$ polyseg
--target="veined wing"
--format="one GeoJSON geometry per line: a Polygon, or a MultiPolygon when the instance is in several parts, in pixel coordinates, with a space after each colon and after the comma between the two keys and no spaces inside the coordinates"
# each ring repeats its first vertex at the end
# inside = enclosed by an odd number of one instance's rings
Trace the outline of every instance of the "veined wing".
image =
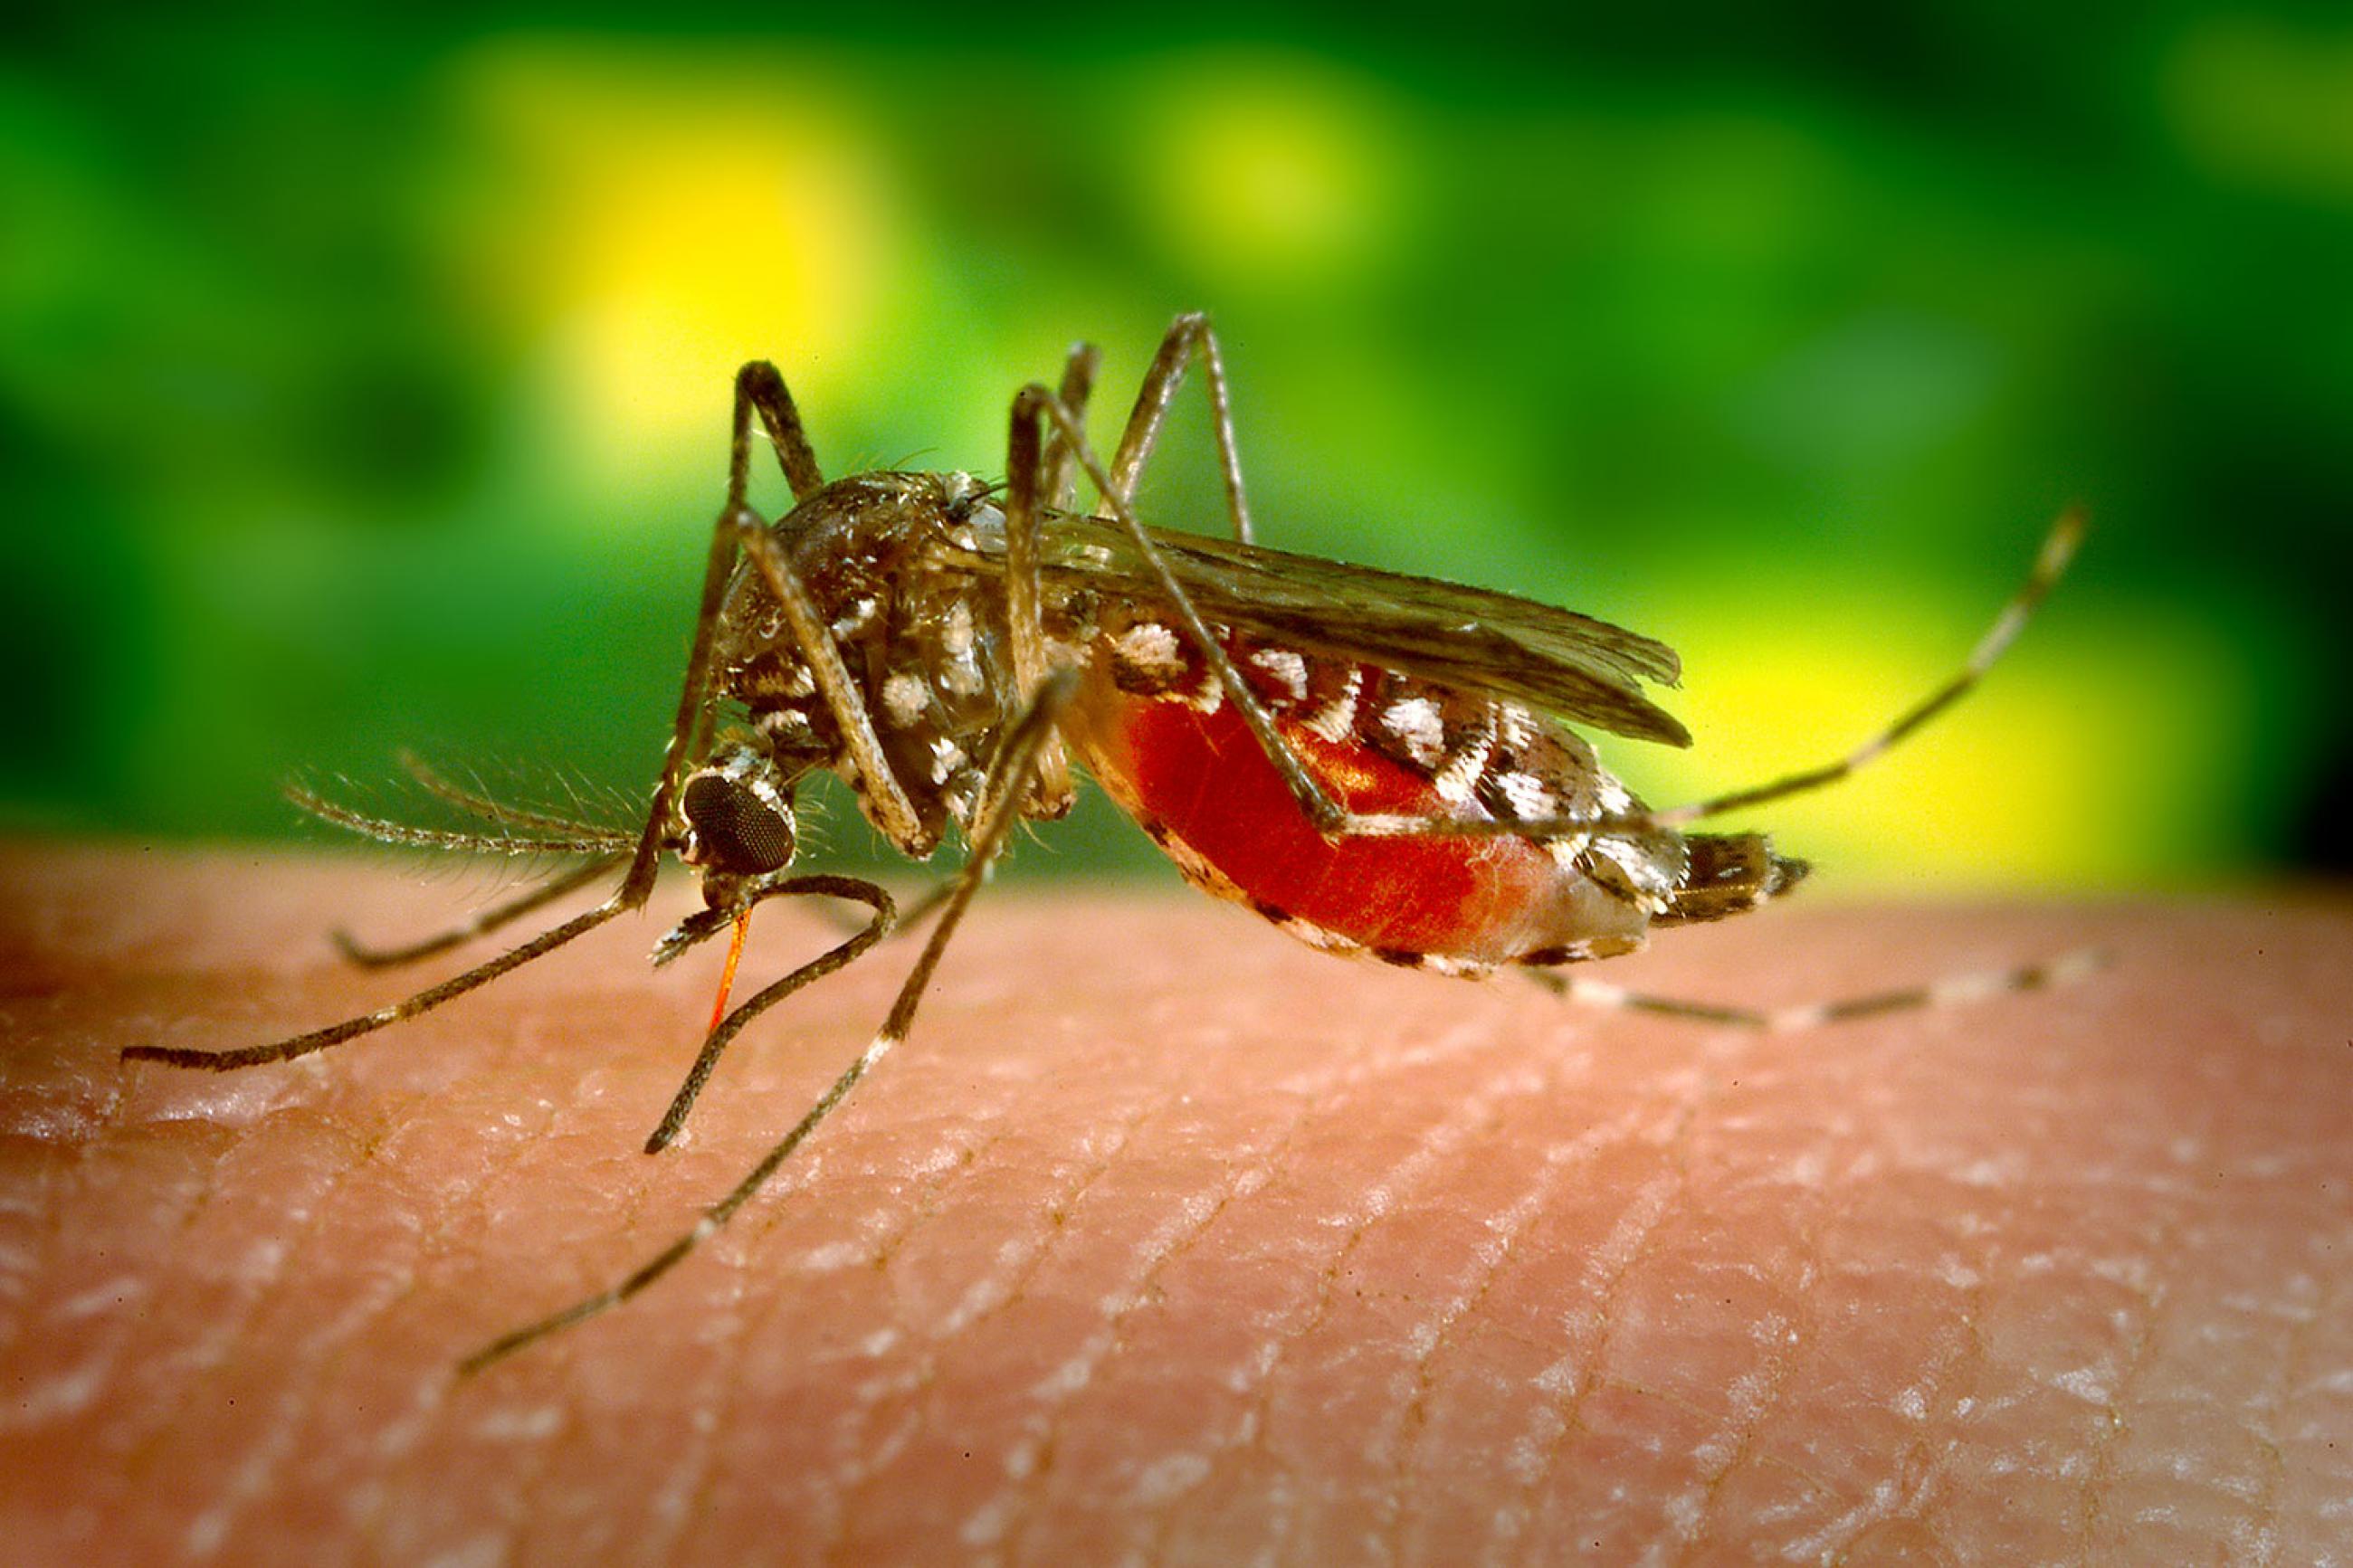
{"type": "MultiPolygon", "coordinates": [[[[1671,647],[1607,622],[1499,593],[1286,552],[1216,537],[1153,529],[1154,543],[1206,619],[1319,655],[1348,658],[1513,702],[1625,735],[1684,747],[1692,739],[1683,725],[1645,696],[1642,684],[1675,685],[1681,662],[1671,647]]],[[[1040,566],[1051,587],[1095,589],[1151,602],[1163,596],[1133,542],[1115,522],[1059,512],[1044,518],[1040,566]]]]}

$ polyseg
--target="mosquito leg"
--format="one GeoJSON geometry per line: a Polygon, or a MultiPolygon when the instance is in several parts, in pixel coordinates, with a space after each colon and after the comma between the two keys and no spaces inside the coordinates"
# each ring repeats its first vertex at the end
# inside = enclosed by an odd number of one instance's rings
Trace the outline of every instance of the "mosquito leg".
{"type": "Polygon", "coordinates": [[[1736,809],[1812,791],[1836,782],[1869,764],[1967,695],[2010,647],[2065,571],[2081,542],[2086,521],[2082,510],[2072,508],[2062,513],[2044,541],[2028,577],[1993,621],[1958,672],[1862,745],[1837,761],[1763,784],[1631,818],[1629,822],[1672,827],[1736,809]]]}
{"type": "Polygon", "coordinates": [[[345,960],[366,969],[402,965],[448,950],[499,929],[621,868],[624,858],[617,853],[580,864],[512,899],[483,908],[460,923],[437,934],[397,947],[379,948],[362,943],[343,927],[331,931],[329,938],[345,960]]]}
{"type": "MultiPolygon", "coordinates": [[[[330,931],[330,939],[346,960],[363,967],[390,967],[434,955],[498,929],[618,868],[624,861],[617,852],[628,848],[630,840],[572,820],[512,807],[449,782],[410,751],[397,753],[403,768],[430,794],[459,809],[498,825],[562,834],[584,843],[604,838],[607,852],[512,900],[492,905],[441,933],[397,947],[377,948],[361,942],[342,927],[330,931]]],[[[328,820],[382,837],[385,828],[396,829],[403,839],[415,829],[361,817],[303,790],[290,794],[296,804],[328,820]]],[[[501,841],[501,848],[513,848],[512,841],[501,841]]]]}
{"type": "Polygon", "coordinates": [[[970,856],[959,872],[941,917],[882,1023],[864,1051],[849,1066],[786,1135],[690,1229],[617,1284],[542,1321],[499,1337],[459,1363],[461,1373],[474,1373],[539,1340],[617,1307],[662,1277],[723,1228],[765,1184],[821,1122],[905,1036],[940,957],[995,856],[1001,851],[1019,814],[1019,780],[1028,774],[1038,747],[1076,689],[1077,677],[1066,671],[1054,674],[1008,735],[991,766],[991,782],[982,797],[994,803],[975,828],[970,856]]]}
{"type": "Polygon", "coordinates": [[[876,884],[858,879],[816,874],[792,878],[762,891],[757,901],[775,896],[818,895],[863,902],[870,906],[873,914],[854,936],[797,969],[737,1007],[708,1036],[694,1064],[644,1148],[649,1154],[659,1152],[675,1139],[726,1047],[748,1023],[789,994],[849,963],[884,938],[896,925],[893,903],[888,893],[876,884]]]}
{"type": "Polygon", "coordinates": [[[1997,971],[1958,974],[1917,986],[1860,994],[1830,1001],[1764,1009],[1735,1007],[1635,992],[1587,977],[1533,968],[1521,971],[1532,981],[1567,1000],[1594,1007],[1639,1012],[1770,1032],[1789,1032],[1892,1013],[1973,1003],[2015,993],[2059,987],[2073,983],[2105,966],[2109,957],[2100,950],[2084,948],[2040,963],[1997,971]]]}
{"type": "MultiPolygon", "coordinates": [[[[1057,395],[1083,426],[1088,404],[1101,356],[1095,345],[1083,342],[1071,345],[1057,395]]],[[[1048,506],[1065,512],[1074,504],[1076,473],[1070,448],[1058,431],[1048,443],[1040,491],[1048,506]]]]}
{"type": "MultiPolygon", "coordinates": [[[[1867,766],[1966,696],[2010,647],[2065,571],[2082,541],[2086,521],[2079,508],[2062,512],[2043,542],[2028,576],[1991,623],[1958,672],[1859,746],[1836,761],[1770,782],[1675,807],[1584,819],[1527,820],[1504,823],[1468,821],[1440,829],[1451,835],[1543,837],[1590,832],[1672,828],[1723,813],[1817,790],[1838,782],[1867,766]]],[[[1433,830],[1418,817],[1359,816],[1349,823],[1347,831],[1375,835],[1425,834],[1433,830]]]]}
{"type": "Polygon", "coordinates": [[[1229,391],[1219,342],[1207,313],[1192,312],[1178,316],[1168,330],[1145,380],[1108,471],[1120,500],[1131,500],[1141,471],[1158,438],[1187,369],[1197,353],[1204,364],[1229,510],[1236,539],[1246,543],[1252,542],[1253,531],[1238,453],[1231,413],[1229,391]]]}
{"type": "MultiPolygon", "coordinates": [[[[1039,549],[1040,486],[1052,466],[1075,458],[1092,468],[1095,465],[1078,416],[1057,398],[1054,405],[1069,416],[1055,431],[1048,456],[1041,458],[1039,420],[1018,396],[1009,419],[1007,467],[1007,598],[1008,628],[1015,684],[1025,696],[1040,691],[1049,675],[1049,657],[1042,618],[1043,595],[1039,549]]],[[[1032,815],[1054,819],[1068,814],[1077,796],[1060,735],[1049,733],[1038,750],[1032,815]]]]}
{"type": "MultiPolygon", "coordinates": [[[[1133,542],[1191,643],[1200,652],[1299,805],[1320,832],[1334,838],[1351,833],[1358,817],[1335,800],[1275,729],[1274,721],[1234,666],[1219,639],[1175,575],[1113,479],[1105,472],[1070,411],[1042,384],[1031,384],[1016,395],[1010,474],[1024,472],[1022,455],[1037,451],[1040,420],[1058,429],[1133,542]]],[[[1007,511],[1008,613],[1014,623],[1017,670],[1024,602],[1038,605],[1037,520],[1034,509],[1025,505],[1018,483],[1010,487],[1007,511]]],[[[1170,358],[1187,318],[1182,318],[1163,346],[1163,361],[1170,358]]],[[[1153,396],[1151,385],[1139,402],[1139,416],[1153,396]]],[[[1446,823],[1437,822],[1420,831],[1446,832],[1446,823]]]]}
{"type": "Polygon", "coordinates": [[[804,500],[824,486],[824,479],[784,378],[770,362],[754,361],[740,368],[736,381],[736,438],[730,479],[731,501],[740,502],[747,487],[748,445],[744,439],[746,408],[756,411],[797,500],[804,500]]]}
{"type": "Polygon", "coordinates": [[[862,688],[852,679],[821,613],[776,536],[757,517],[744,511],[736,520],[736,540],[783,611],[797,645],[829,709],[863,788],[864,800],[876,813],[881,829],[902,852],[917,860],[927,858],[938,842],[937,831],[927,827],[885,757],[862,688]]]}
{"type": "MultiPolygon", "coordinates": [[[[783,379],[769,366],[754,364],[739,372],[733,411],[728,491],[710,546],[691,648],[662,772],[621,884],[603,903],[469,971],[373,1012],[280,1041],[219,1052],[146,1046],[126,1047],[124,1060],[153,1060],[178,1067],[224,1070],[299,1058],[417,1016],[551,952],[645,901],[653,889],[659,856],[671,833],[672,805],[710,704],[712,650],[738,542],[748,529],[765,534],[747,503],[751,422],[756,411],[795,488],[822,483],[783,379]]],[[[311,808],[337,822],[353,816],[320,801],[311,808]]],[[[599,843],[590,852],[607,850],[610,843],[599,843]]]]}
{"type": "MultiPolygon", "coordinates": [[[[953,889],[953,878],[931,884],[899,908],[886,940],[896,940],[910,934],[935,913],[953,889]]],[[[853,912],[828,907],[820,910],[818,918],[838,931],[848,933],[863,929],[866,921],[853,912]]]]}
{"type": "Polygon", "coordinates": [[[175,1067],[225,1070],[296,1058],[418,1015],[494,979],[580,936],[630,907],[617,892],[606,902],[470,971],[370,1014],[271,1044],[217,1052],[152,1046],[132,1046],[121,1052],[122,1060],[151,1060],[175,1067]]]}

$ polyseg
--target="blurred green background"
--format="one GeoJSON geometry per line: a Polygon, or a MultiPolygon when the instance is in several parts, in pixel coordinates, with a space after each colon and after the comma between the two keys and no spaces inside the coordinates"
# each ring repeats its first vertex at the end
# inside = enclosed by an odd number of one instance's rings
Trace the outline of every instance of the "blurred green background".
{"type": "MultiPolygon", "coordinates": [[[[1082,335],[1105,346],[1103,405],[1121,404],[1173,313],[1206,307],[1221,325],[1264,540],[1507,589],[1621,620],[1682,648],[1694,752],[1609,752],[1656,798],[1756,780],[1841,750],[1947,672],[2018,577],[2061,503],[2087,500],[2097,528],[2076,575],[1982,693],[1866,780],[1768,813],[1784,842],[1857,888],[2170,887],[2347,868],[2353,502],[2353,26],[2341,6],[1697,6],[1523,26],[1474,9],[1393,34],[1343,8],[1181,8],[1145,23],[937,10],[782,31],[783,8],[673,4],[658,29],[491,2],[463,14],[83,13],[20,22],[0,74],[0,446],[9,492],[0,656],[16,689],[0,737],[0,826],[165,840],[299,832],[275,785],[291,772],[386,779],[400,744],[531,795],[582,790],[624,814],[658,766],[723,470],[730,372],[753,355],[786,369],[828,471],[903,463],[1000,473],[1008,398],[1082,335]]],[[[1202,405],[1190,396],[1145,497],[1156,521],[1220,526],[1202,405]]],[[[1149,864],[1150,846],[1099,801],[1018,857],[1033,870],[1149,864]]],[[[826,858],[865,859],[873,839],[834,794],[826,858]]]]}

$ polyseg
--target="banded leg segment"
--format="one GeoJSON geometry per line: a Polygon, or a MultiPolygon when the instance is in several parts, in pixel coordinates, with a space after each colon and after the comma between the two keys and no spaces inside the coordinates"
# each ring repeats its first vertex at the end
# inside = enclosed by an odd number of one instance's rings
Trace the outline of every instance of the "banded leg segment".
{"type": "Polygon", "coordinates": [[[2042,542],[2028,577],[1997,616],[1958,672],[1863,743],[1838,760],[1773,781],[1679,806],[1625,817],[1627,824],[1672,827],[1734,810],[1806,793],[1834,784],[1866,766],[1958,701],[1973,689],[2012,644],[2037,608],[2063,574],[2080,546],[2088,521],[2081,508],[2071,507],[2061,513],[2042,542]]]}
{"type": "MultiPolygon", "coordinates": [[[[1076,676],[1058,671],[1013,727],[992,765],[983,798],[994,804],[976,826],[971,850],[934,928],[883,1022],[862,1053],[842,1072],[787,1134],[687,1231],[617,1284],[540,1321],[501,1336],[459,1363],[460,1373],[474,1373],[533,1343],[617,1307],[658,1280],[715,1235],[754,1196],[857,1085],[906,1036],[941,954],[1019,816],[1022,781],[1034,763],[1037,750],[1076,689],[1076,676]]],[[[744,1006],[765,1006],[766,992],[744,1006]]]]}
{"type": "MultiPolygon", "coordinates": [[[[1038,518],[1041,503],[1066,510],[1074,486],[1073,460],[1084,442],[1084,415],[1100,356],[1092,345],[1082,342],[1070,350],[1058,397],[1071,414],[1076,439],[1058,427],[1039,452],[1038,421],[1023,417],[1018,404],[1008,431],[1007,469],[1008,632],[1016,686],[1027,700],[1042,689],[1050,670],[1042,622],[1042,592],[1038,551],[1038,518]]],[[[1077,797],[1065,744],[1059,733],[1050,732],[1040,742],[1028,813],[1038,819],[1059,819],[1071,811],[1077,797]]]]}
{"type": "MultiPolygon", "coordinates": [[[[1216,676],[1303,813],[1324,837],[1567,837],[1600,832],[1634,832],[1681,826],[1718,813],[1818,789],[1859,770],[1949,707],[1972,689],[2011,642],[2063,572],[2081,541],[2085,521],[2079,510],[2064,511],[2047,536],[2028,579],[2004,607],[1960,671],[1864,744],[1836,762],[1766,784],[1669,810],[1594,816],[1502,819],[1356,813],[1341,805],[1298,758],[1174,574],[1125,497],[1095,458],[1067,410],[1041,385],[1032,384],[1016,398],[1016,420],[1042,420],[1061,430],[1147,568],[1187,639],[1216,676]]],[[[1008,510],[1008,534],[1023,527],[1026,520],[1008,510]]],[[[1021,559],[1008,537],[1008,572],[1021,559]]]]}
{"type": "MultiPolygon", "coordinates": [[[[1960,670],[1862,743],[1838,759],[1760,785],[1749,786],[1679,806],[1580,819],[1556,818],[1504,823],[1472,822],[1446,825],[1444,832],[1479,837],[1520,835],[1538,837],[1573,833],[1674,828],[1731,811],[1802,795],[1838,783],[1872,763],[1966,696],[2008,649],[2063,574],[2080,546],[2087,522],[2082,509],[2071,508],[2062,513],[2045,537],[2028,576],[1988,627],[1960,670]]],[[[1430,830],[1421,818],[1359,816],[1345,830],[1384,836],[1414,835],[1430,830]]]]}
{"type": "Polygon", "coordinates": [[[1547,991],[1579,1005],[1612,1010],[1635,1011],[1694,1021],[1773,1032],[1791,1032],[1893,1013],[1967,1004],[2011,994],[2068,985],[2107,965],[2108,956],[2101,950],[2083,949],[2043,962],[2004,970],[1957,974],[1923,984],[1814,1003],[1758,1009],[1693,1001],[1633,991],[1581,975],[1532,968],[1521,972],[1547,991]]]}
{"type": "MultiPolygon", "coordinates": [[[[607,852],[569,869],[556,874],[516,896],[483,908],[443,931],[396,947],[376,947],[363,942],[341,926],[329,931],[329,939],[347,961],[366,969],[397,966],[444,952],[494,931],[620,868],[632,842],[628,838],[573,819],[511,805],[448,780],[414,752],[404,749],[396,755],[403,769],[431,795],[470,815],[503,827],[561,836],[583,845],[603,842],[607,852]]],[[[386,829],[398,829],[397,842],[411,831],[403,825],[362,818],[304,791],[289,794],[295,803],[322,818],[381,838],[386,829]]]]}
{"type": "Polygon", "coordinates": [[[1088,469],[1107,500],[1128,501],[1165,425],[1171,405],[1191,361],[1198,356],[1203,363],[1229,516],[1236,538],[1244,544],[1253,542],[1253,529],[1236,443],[1229,384],[1217,336],[1206,313],[1191,312],[1178,316],[1169,329],[1143,383],[1126,426],[1111,462],[1109,486],[1091,463],[1088,469]]]}
{"type": "Polygon", "coordinates": [[[866,903],[873,913],[855,935],[799,967],[744,1003],[711,1031],[680,1089],[645,1145],[645,1152],[655,1154],[673,1142],[728,1046],[750,1022],[790,994],[849,964],[885,937],[896,923],[893,900],[881,886],[863,879],[826,874],[790,877],[759,890],[738,909],[705,912],[717,918],[699,922],[702,928],[676,945],[666,943],[657,961],[663,963],[694,943],[729,928],[754,904],[777,896],[821,896],[866,903]]]}
{"type": "MultiPolygon", "coordinates": [[[[1099,350],[1092,343],[1082,342],[1071,346],[1057,394],[1083,426],[1100,358],[1099,350]]],[[[1077,477],[1072,452],[1058,432],[1048,443],[1040,489],[1047,504],[1058,510],[1069,511],[1074,501],[1077,477]]]]}
{"type": "MultiPolygon", "coordinates": [[[[420,1015],[554,950],[628,910],[641,907],[652,891],[661,853],[672,839],[673,803],[709,718],[716,626],[746,516],[752,423],[758,417],[797,494],[823,483],[784,380],[771,366],[752,363],[738,374],[732,418],[728,491],[712,537],[688,664],[659,779],[619,885],[604,902],[475,967],[375,1011],[269,1044],[219,1052],[148,1046],[126,1047],[121,1059],[155,1061],[174,1067],[225,1070],[296,1058],[420,1015]]],[[[402,828],[397,841],[470,848],[501,842],[482,835],[438,835],[402,828]]],[[[374,835],[379,825],[311,796],[297,802],[328,818],[374,835]]],[[[615,839],[600,837],[572,851],[619,858],[615,839]]],[[[501,923],[539,905],[521,900],[495,923],[501,923]]],[[[533,850],[564,847],[541,839],[526,847],[533,850]]]]}
{"type": "Polygon", "coordinates": [[[458,924],[429,936],[396,947],[375,947],[362,942],[346,929],[339,926],[329,932],[329,939],[346,961],[364,969],[396,967],[450,950],[499,929],[621,868],[625,859],[617,853],[581,863],[511,899],[480,909],[458,924]]]}

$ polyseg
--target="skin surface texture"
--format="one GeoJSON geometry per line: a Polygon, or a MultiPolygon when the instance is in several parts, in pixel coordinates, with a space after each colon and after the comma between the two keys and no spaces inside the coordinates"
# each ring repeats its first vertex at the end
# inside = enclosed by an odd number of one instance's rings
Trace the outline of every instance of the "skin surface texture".
{"type": "MultiPolygon", "coordinates": [[[[380,1005],[463,961],[389,974],[353,972],[322,940],[334,923],[387,941],[429,930],[496,885],[369,860],[14,847],[0,867],[0,1560],[15,1563],[2353,1563],[2353,910],[2339,898],[2121,908],[1778,909],[1588,972],[1614,984],[1738,1004],[1796,1002],[2106,946],[2115,966],[2064,990],[1777,1036],[1568,1006],[1507,975],[1479,984],[1318,956],[1241,911],[1172,893],[1018,890],[984,896],[947,957],[913,1035],[728,1232],[629,1305],[463,1381],[452,1363],[487,1340],[610,1282],[689,1226],[867,1042],[914,949],[896,942],[762,1019],[724,1060],[677,1149],[638,1152],[698,1047],[723,943],[656,974],[642,958],[691,889],[427,1016],[297,1063],[221,1076],[117,1063],[121,1046],[240,1047],[380,1005]]],[[[754,925],[744,990],[837,940],[815,910],[767,907],[754,925]]]]}

